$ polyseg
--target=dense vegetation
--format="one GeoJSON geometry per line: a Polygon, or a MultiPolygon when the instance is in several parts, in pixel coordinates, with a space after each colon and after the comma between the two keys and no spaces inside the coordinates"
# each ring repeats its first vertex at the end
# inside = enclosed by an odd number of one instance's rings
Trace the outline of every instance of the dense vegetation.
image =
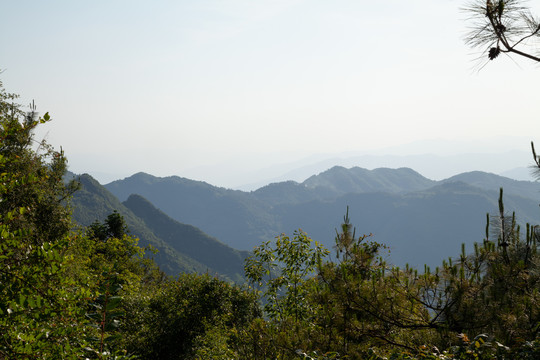
{"type": "Polygon", "coordinates": [[[335,239],[334,254],[299,230],[291,237],[282,235],[257,247],[245,264],[247,285],[236,285],[206,274],[182,274],[174,278],[167,277],[146,255],[152,248],[139,246],[135,237],[129,235],[123,216],[116,212],[83,228],[73,227],[68,199],[77,188],[76,180],[65,184],[66,157],[46,144],[35,142],[33,129],[51,119],[47,113],[40,118],[32,111],[25,113],[13,102],[15,97],[0,88],[0,359],[346,359],[494,359],[540,359],[540,259],[537,227],[519,228],[514,216],[506,217],[501,190],[498,215],[487,219],[485,239],[468,254],[463,247],[460,257],[448,259],[435,269],[399,268],[386,263],[383,256],[385,247],[365,235],[357,236],[347,214],[335,239]]]}

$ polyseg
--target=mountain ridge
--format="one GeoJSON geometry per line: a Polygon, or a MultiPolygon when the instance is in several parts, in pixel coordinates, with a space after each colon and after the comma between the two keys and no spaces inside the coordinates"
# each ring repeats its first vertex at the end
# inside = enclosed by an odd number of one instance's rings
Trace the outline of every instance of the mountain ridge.
{"type": "MultiPolygon", "coordinates": [[[[136,195],[137,203],[133,201],[121,203],[116,196],[111,193],[88,174],[84,174],[76,177],[81,185],[81,189],[73,195],[71,203],[73,220],[80,226],[87,226],[96,221],[103,221],[112,211],[117,211],[122,215],[131,234],[139,238],[141,246],[151,245],[157,249],[158,253],[152,256],[163,271],[170,275],[177,275],[183,272],[209,273],[216,274],[229,280],[243,282],[243,259],[247,256],[246,252],[236,251],[192,226],[177,222],[155,208],[148,200],[136,195]],[[185,245],[191,242],[205,242],[207,251],[212,255],[210,248],[214,245],[214,253],[220,256],[224,254],[234,254],[227,257],[231,261],[225,266],[215,267],[215,263],[207,256],[192,256],[174,245],[179,242],[185,245]],[[189,229],[191,233],[186,235],[186,231],[180,232],[165,239],[156,235],[157,231],[147,225],[147,221],[153,225],[160,222],[172,227],[189,229]],[[180,240],[177,236],[184,237],[180,240]],[[132,210],[137,210],[137,214],[132,210]]],[[[140,175],[138,179],[144,179],[140,175]]]]}
{"type": "Polygon", "coordinates": [[[441,259],[444,244],[449,243],[455,249],[445,254],[457,254],[462,241],[470,247],[475,240],[481,242],[485,229],[486,212],[497,212],[499,184],[508,185],[509,189],[505,193],[505,203],[508,210],[516,210],[520,222],[531,222],[535,220],[537,202],[533,200],[536,193],[535,183],[526,182],[524,189],[523,183],[481,172],[466,174],[439,181],[431,180],[408,168],[367,170],[359,168],[346,169],[342,167],[335,167],[311,177],[303,183],[291,181],[270,184],[250,192],[219,188],[186,179],[179,181],[172,178],[160,178],[149,175],[150,182],[119,181],[104,186],[114,193],[121,189],[122,194],[133,193],[140,194],[172,218],[195,226],[233,248],[247,250],[282,233],[291,233],[296,229],[301,228],[314,238],[330,248],[341,218],[347,206],[351,209],[352,218],[363,230],[377,234],[377,241],[385,242],[402,252],[396,262],[421,263],[441,259]],[[396,236],[409,243],[408,248],[417,248],[419,254],[402,250],[401,242],[396,242],[396,236]],[[433,248],[432,252],[422,251],[422,247],[433,248]],[[423,234],[421,228],[430,229],[423,234]]]}

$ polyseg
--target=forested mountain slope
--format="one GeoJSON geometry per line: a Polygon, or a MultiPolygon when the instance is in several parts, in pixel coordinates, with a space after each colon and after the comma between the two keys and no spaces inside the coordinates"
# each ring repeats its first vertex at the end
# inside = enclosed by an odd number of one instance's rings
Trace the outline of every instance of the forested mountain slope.
{"type": "Polygon", "coordinates": [[[161,178],[143,173],[138,173],[130,177],[104,185],[107,189],[122,201],[126,200],[130,194],[139,194],[175,220],[196,226],[206,233],[234,248],[244,250],[250,250],[261,242],[279,234],[280,229],[273,216],[270,205],[256,198],[250,193],[221,188],[202,182],[174,176],[161,178]]]}
{"type": "Polygon", "coordinates": [[[182,272],[216,273],[231,280],[240,280],[243,276],[243,259],[247,254],[233,249],[208,236],[198,229],[189,225],[185,225],[173,220],[158,210],[142,197],[134,197],[123,204],[112,194],[89,175],[85,174],[80,176],[81,189],[75,193],[72,200],[73,218],[77,223],[83,226],[89,225],[95,221],[103,221],[112,211],[118,211],[124,218],[131,233],[140,238],[140,245],[145,246],[151,243],[159,252],[153,256],[157,263],[164,272],[171,275],[176,275],[182,272]],[[214,261],[217,256],[228,260],[226,265],[214,261]],[[196,248],[204,249],[205,254],[197,254],[196,248]]]}
{"type": "Polygon", "coordinates": [[[194,226],[180,223],[174,220],[151,204],[148,200],[139,195],[131,195],[123,204],[142,220],[147,227],[152,231],[154,235],[161,239],[179,253],[186,255],[202,264],[206,264],[209,272],[215,271],[220,274],[225,274],[237,281],[242,281],[243,267],[245,258],[249,256],[249,252],[236,250],[220,242],[216,239],[210,237],[194,226]]]}

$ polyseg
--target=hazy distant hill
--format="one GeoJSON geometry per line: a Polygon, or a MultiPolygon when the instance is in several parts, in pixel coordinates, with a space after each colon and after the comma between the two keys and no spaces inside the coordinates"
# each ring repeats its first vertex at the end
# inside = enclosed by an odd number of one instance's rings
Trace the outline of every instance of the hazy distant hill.
{"type": "Polygon", "coordinates": [[[499,175],[513,179],[523,181],[533,181],[535,180],[535,176],[533,172],[533,168],[531,167],[519,167],[508,170],[499,173],[499,175]]]}
{"type": "Polygon", "coordinates": [[[540,203],[540,184],[536,182],[526,181],[520,181],[489,173],[477,171],[473,171],[457,175],[442,181],[444,182],[461,181],[485,190],[497,190],[503,187],[504,194],[509,194],[518,195],[527,198],[536,198],[540,203]]]}
{"type": "Polygon", "coordinates": [[[301,183],[291,182],[275,183],[251,192],[234,191],[215,187],[208,184],[177,177],[160,178],[141,173],[105,186],[122,199],[132,193],[140,194],[174,219],[196,226],[206,233],[235,248],[247,250],[284,232],[291,234],[295,229],[302,228],[313,238],[330,247],[348,204],[353,222],[361,233],[374,233],[374,240],[385,243],[392,248],[392,259],[395,263],[420,265],[425,262],[435,266],[444,258],[458,255],[461,243],[465,242],[470,249],[473,242],[482,240],[484,236],[486,212],[497,212],[498,188],[504,185],[506,210],[510,212],[515,210],[521,223],[537,221],[539,199],[535,183],[513,181],[496,175],[478,172],[465,174],[439,182],[432,181],[409,169],[384,169],[368,170],[357,168],[349,169],[334,167],[301,183]]]}
{"type": "MultiPolygon", "coordinates": [[[[532,180],[528,167],[532,162],[530,150],[514,150],[497,153],[485,153],[486,149],[493,149],[493,144],[498,143],[508,145],[508,138],[503,139],[491,139],[482,144],[477,141],[473,143],[455,142],[448,142],[441,139],[420,143],[377,150],[376,154],[358,153],[351,152],[335,154],[320,154],[283,164],[274,164],[268,167],[247,171],[243,168],[241,163],[221,163],[219,168],[221,172],[216,175],[216,167],[207,167],[204,172],[196,171],[191,171],[187,177],[208,179],[210,183],[224,185],[240,190],[253,191],[269,183],[293,180],[297,182],[302,182],[314,174],[318,174],[336,165],[348,168],[357,167],[372,169],[384,167],[393,169],[407,167],[414,169],[429,179],[442,180],[459,173],[478,170],[495,173],[515,179],[522,180],[532,180]],[[433,149],[438,155],[424,153],[426,149],[433,149]],[[222,176],[223,172],[237,175],[222,176]],[[519,171],[507,170],[522,167],[519,171]]],[[[526,147],[529,142],[525,137],[513,142],[515,148],[520,148],[523,143],[526,147]]]]}
{"type": "Polygon", "coordinates": [[[212,238],[190,225],[185,225],[171,219],[151,205],[148,201],[139,196],[133,196],[123,204],[111,193],[90,176],[85,174],[79,177],[82,186],[80,190],[75,193],[72,200],[73,218],[78,224],[86,226],[97,220],[102,221],[115,210],[123,216],[131,233],[140,238],[140,245],[153,244],[159,251],[154,257],[161,269],[172,276],[182,272],[217,273],[232,280],[240,280],[243,275],[243,259],[247,253],[237,251],[212,238]],[[227,260],[227,265],[217,260],[221,257],[227,260]],[[199,255],[198,251],[205,251],[199,255]]]}
{"type": "Polygon", "coordinates": [[[290,181],[270,184],[254,191],[253,196],[272,205],[287,203],[300,203],[315,200],[334,199],[344,194],[353,193],[381,192],[400,193],[423,189],[433,186],[436,182],[428,179],[408,168],[392,169],[383,168],[368,170],[356,167],[349,169],[340,166],[336,166],[317,175],[313,175],[301,183],[290,181]]]}

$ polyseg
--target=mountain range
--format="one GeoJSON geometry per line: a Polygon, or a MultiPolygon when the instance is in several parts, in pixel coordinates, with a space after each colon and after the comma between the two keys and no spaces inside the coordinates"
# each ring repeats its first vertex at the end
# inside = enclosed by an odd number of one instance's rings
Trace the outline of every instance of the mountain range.
{"type": "Polygon", "coordinates": [[[534,223],[538,217],[539,186],[534,182],[512,180],[498,175],[477,171],[465,173],[440,181],[431,180],[408,168],[391,169],[385,168],[370,170],[354,167],[349,169],[336,166],[301,182],[287,181],[270,184],[250,192],[228,189],[176,176],[159,178],[142,172],[107,184],[103,187],[123,202],[133,194],[138,194],[175,221],[195,226],[208,235],[235,249],[246,251],[282,233],[292,234],[294,230],[300,228],[313,238],[332,249],[336,231],[348,206],[352,222],[357,226],[357,233],[371,233],[373,240],[387,245],[390,250],[390,261],[399,265],[408,264],[419,267],[424,265],[437,266],[444,259],[458,254],[462,242],[471,250],[473,243],[482,241],[485,236],[486,213],[496,214],[499,188],[505,188],[505,205],[509,215],[514,210],[521,224],[534,223]]]}

